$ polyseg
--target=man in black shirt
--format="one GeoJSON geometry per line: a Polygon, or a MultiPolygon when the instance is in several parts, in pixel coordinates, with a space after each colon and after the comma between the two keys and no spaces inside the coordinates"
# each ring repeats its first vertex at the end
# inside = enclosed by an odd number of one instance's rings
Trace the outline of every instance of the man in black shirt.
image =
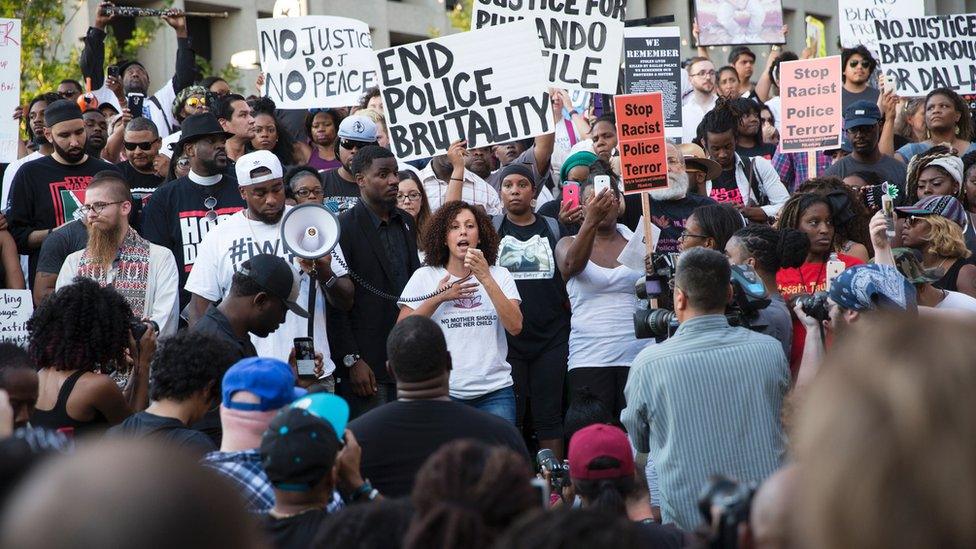
{"type": "Polygon", "coordinates": [[[69,255],[86,247],[88,239],[87,228],[83,220],[74,220],[54,230],[50,236],[45,239],[40,249],[34,281],[31,285],[33,300],[36,308],[44,298],[55,290],[57,279],[62,266],[69,255]]]}
{"type": "Polygon", "coordinates": [[[87,134],[81,111],[75,103],[65,100],[59,100],[48,105],[45,111],[45,139],[55,147],[52,155],[34,160],[21,165],[14,178],[10,199],[9,229],[17,244],[18,252],[29,256],[28,280],[34,280],[39,250],[43,242],[54,229],[72,220],[74,214],[84,202],[84,192],[95,173],[104,170],[115,170],[114,166],[104,161],[89,156],[86,151],[87,134]]]}
{"type": "Polygon", "coordinates": [[[449,384],[451,361],[442,330],[435,322],[425,317],[414,315],[405,319],[394,327],[387,341],[388,368],[397,382],[398,400],[379,407],[351,422],[349,426],[363,450],[361,473],[386,497],[398,497],[410,495],[417,472],[428,457],[445,443],[466,437],[490,444],[504,445],[528,458],[526,446],[515,427],[500,418],[449,399],[449,384]]]}
{"type": "Polygon", "coordinates": [[[354,206],[360,197],[360,188],[351,166],[352,160],[357,151],[369,145],[375,145],[377,141],[377,127],[373,121],[363,116],[353,115],[345,118],[340,124],[334,146],[337,159],[341,162],[341,166],[323,173],[323,186],[325,198],[324,204],[335,213],[340,213],[354,206]]]}
{"type": "Polygon", "coordinates": [[[160,149],[161,142],[156,125],[149,118],[139,117],[131,120],[126,126],[124,131],[123,140],[127,160],[116,164],[129,186],[134,201],[133,206],[136,220],[135,227],[140,228],[138,221],[141,210],[148,202],[155,189],[163,183],[164,179],[155,173],[154,166],[155,159],[160,149]]]}
{"type": "Polygon", "coordinates": [[[181,311],[189,302],[190,296],[183,288],[197,255],[197,247],[210,229],[224,219],[243,209],[245,205],[235,178],[225,173],[228,163],[225,143],[230,134],[225,132],[213,114],[203,113],[187,117],[183,122],[181,139],[174,145],[174,150],[181,150],[190,161],[190,171],[187,176],[169,182],[157,188],[142,214],[141,233],[147,240],[170,249],[176,260],[180,276],[180,305],[181,311]]]}
{"type": "MultiPolygon", "coordinates": [[[[416,229],[412,216],[395,207],[399,184],[397,162],[393,152],[375,145],[369,145],[358,151],[350,164],[362,193],[362,199],[351,209],[340,215],[340,243],[348,266],[373,287],[393,296],[399,296],[413,273],[420,265],[416,244],[416,229]]],[[[382,343],[396,322],[399,312],[395,300],[385,299],[356,284],[352,309],[347,312],[332,308],[331,316],[337,319],[329,322],[334,357],[343,359],[337,366],[338,391],[349,403],[354,417],[396,398],[395,386],[385,367],[387,358],[382,343]]]]}
{"type": "Polygon", "coordinates": [[[182,332],[163,341],[154,355],[151,365],[150,394],[151,404],[146,410],[130,416],[120,424],[110,429],[106,434],[133,438],[152,437],[162,440],[167,444],[183,448],[194,453],[199,457],[217,449],[212,440],[203,433],[188,426],[199,420],[220,401],[221,381],[226,370],[236,362],[233,351],[229,345],[218,338],[201,333],[182,332]]]}

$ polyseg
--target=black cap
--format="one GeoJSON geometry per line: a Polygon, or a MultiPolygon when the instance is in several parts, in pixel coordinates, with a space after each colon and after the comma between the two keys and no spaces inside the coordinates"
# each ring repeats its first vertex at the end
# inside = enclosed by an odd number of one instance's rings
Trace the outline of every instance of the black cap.
{"type": "Polygon", "coordinates": [[[283,259],[275,255],[267,254],[256,254],[243,264],[239,272],[249,278],[269,294],[283,300],[289,310],[303,318],[308,318],[309,313],[295,302],[299,295],[300,280],[298,272],[283,259]]]}
{"type": "Polygon", "coordinates": [[[228,139],[235,134],[224,131],[216,117],[212,114],[208,112],[192,115],[183,120],[181,124],[181,135],[179,141],[170,146],[174,151],[182,149],[183,145],[191,142],[201,137],[213,135],[221,135],[228,139]]]}
{"type": "Polygon", "coordinates": [[[728,63],[733,65],[740,55],[745,54],[749,55],[754,61],[756,59],[756,55],[749,47],[745,46],[738,46],[732,49],[728,57],[728,63]]]}
{"type": "Polygon", "coordinates": [[[56,124],[62,122],[77,119],[82,119],[82,111],[75,101],[61,99],[51,103],[46,107],[44,117],[45,126],[50,129],[56,124]]]}
{"type": "Polygon", "coordinates": [[[119,73],[119,77],[122,78],[127,68],[134,66],[138,66],[148,73],[144,65],[140,62],[136,60],[126,60],[118,63],[119,73]]]}
{"type": "Polygon", "coordinates": [[[280,490],[295,491],[307,491],[320,482],[331,471],[342,443],[329,422],[302,408],[287,407],[273,419],[261,440],[260,451],[263,467],[271,484],[280,490]]]}

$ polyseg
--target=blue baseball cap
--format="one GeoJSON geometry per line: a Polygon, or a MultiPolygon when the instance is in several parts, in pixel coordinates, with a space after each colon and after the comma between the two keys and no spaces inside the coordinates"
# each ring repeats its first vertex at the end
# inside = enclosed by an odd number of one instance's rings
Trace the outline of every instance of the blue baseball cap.
{"type": "Polygon", "coordinates": [[[339,438],[342,439],[350,414],[350,410],[346,401],[342,398],[333,394],[322,392],[306,395],[291,403],[289,408],[303,410],[329,423],[339,438]]]}
{"type": "Polygon", "coordinates": [[[843,117],[843,129],[847,130],[854,127],[876,125],[883,117],[876,103],[865,100],[859,100],[852,103],[844,110],[843,117]]]}
{"type": "Polygon", "coordinates": [[[307,391],[295,386],[296,379],[289,365],[278,359],[262,357],[252,357],[240,360],[228,369],[222,380],[222,405],[229,409],[245,411],[263,411],[276,410],[286,406],[295,400],[306,395],[307,391]],[[246,391],[260,397],[260,403],[233,402],[232,397],[239,391],[246,391]]]}

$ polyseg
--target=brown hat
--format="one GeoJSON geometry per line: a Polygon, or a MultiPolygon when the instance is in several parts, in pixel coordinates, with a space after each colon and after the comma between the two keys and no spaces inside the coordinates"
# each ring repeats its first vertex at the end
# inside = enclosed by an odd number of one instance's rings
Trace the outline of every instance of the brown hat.
{"type": "Polygon", "coordinates": [[[713,180],[719,176],[722,170],[720,165],[712,159],[708,158],[702,148],[693,143],[685,143],[679,145],[679,149],[683,155],[687,169],[704,172],[707,180],[713,180]]]}

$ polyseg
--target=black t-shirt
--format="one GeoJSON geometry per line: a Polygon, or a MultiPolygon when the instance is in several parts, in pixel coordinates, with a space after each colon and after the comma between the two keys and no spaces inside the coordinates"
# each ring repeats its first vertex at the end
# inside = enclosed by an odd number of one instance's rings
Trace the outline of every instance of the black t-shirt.
{"type": "MultiPolygon", "coordinates": [[[[561,198],[555,198],[542,205],[536,212],[537,214],[551,217],[558,220],[561,206],[561,198]]],[[[574,224],[566,225],[560,224],[561,229],[563,232],[563,236],[574,236],[579,233],[580,225],[578,224],[574,224]]]]}
{"type": "MultiPolygon", "coordinates": [[[[676,200],[650,200],[652,222],[661,230],[655,250],[660,253],[671,253],[678,252],[678,239],[684,229],[687,219],[696,207],[716,203],[710,198],[689,192],[684,198],[676,200]]],[[[625,196],[626,209],[624,222],[631,230],[635,230],[642,211],[640,195],[635,194],[625,196]]]]}
{"type": "Polygon", "coordinates": [[[238,353],[234,358],[237,360],[257,356],[257,351],[249,337],[238,339],[232,328],[228,319],[215,305],[211,304],[204,315],[192,326],[191,331],[206,334],[225,341],[238,353]]]}
{"type": "Polygon", "coordinates": [[[130,216],[130,224],[138,231],[141,227],[141,213],[155,189],[164,183],[165,179],[153,173],[147,174],[137,171],[127,160],[114,165],[120,171],[128,184],[133,198],[133,204],[132,213],[130,216]]]}
{"type": "Polygon", "coordinates": [[[72,220],[74,214],[84,203],[85,191],[93,176],[103,170],[117,171],[114,165],[97,158],[88,157],[85,162],[75,165],[65,165],[58,162],[50,155],[22,164],[14,177],[10,196],[9,229],[17,244],[19,252],[29,256],[28,280],[33,281],[40,249],[28,250],[28,238],[31,232],[38,230],[52,229],[72,220]]]}
{"type": "Polygon", "coordinates": [[[279,519],[274,518],[267,514],[262,515],[261,520],[264,529],[272,543],[272,547],[279,549],[291,549],[311,547],[323,521],[329,516],[327,510],[313,510],[288,517],[279,519]]]}
{"type": "Polygon", "coordinates": [[[325,199],[323,204],[335,213],[340,213],[354,206],[358,201],[361,196],[359,186],[354,182],[347,181],[340,176],[338,171],[339,167],[322,173],[323,187],[325,199]]]}
{"type": "Polygon", "coordinates": [[[459,439],[470,438],[490,444],[507,446],[529,459],[528,452],[521,436],[514,426],[502,419],[464,404],[443,400],[421,400],[417,401],[395,401],[375,408],[351,422],[349,426],[363,449],[361,468],[362,473],[380,493],[387,497],[402,497],[410,494],[416,474],[428,457],[444,444],[459,439]]]}
{"type": "Polygon", "coordinates": [[[63,227],[51,233],[44,241],[40,250],[36,268],[37,272],[57,275],[68,255],[85,248],[87,244],[87,227],[80,221],[76,220],[68,223],[63,227]]]}
{"type": "Polygon", "coordinates": [[[112,436],[135,438],[152,437],[163,440],[166,444],[185,449],[194,453],[201,457],[208,452],[217,450],[210,438],[201,432],[189,428],[178,419],[160,416],[143,411],[128,417],[120,424],[109,429],[106,434],[112,436]]]}
{"type": "Polygon", "coordinates": [[[189,301],[189,293],[183,290],[188,276],[197,255],[197,247],[212,227],[245,207],[245,203],[239,192],[236,180],[224,174],[221,181],[211,186],[200,185],[185,177],[168,182],[155,190],[152,199],[143,211],[141,234],[147,240],[171,250],[176,260],[179,272],[180,308],[185,307],[189,301]],[[213,224],[206,219],[208,212],[205,202],[211,196],[216,199],[215,211],[218,219],[213,224]]]}
{"type": "Polygon", "coordinates": [[[715,201],[721,203],[727,203],[740,205],[744,205],[743,197],[738,187],[735,176],[737,170],[734,169],[730,170],[723,170],[718,177],[712,181],[709,197],[715,201]]]}
{"type": "Polygon", "coordinates": [[[569,315],[565,285],[555,260],[555,247],[563,231],[556,235],[551,234],[548,222],[540,215],[536,215],[535,221],[529,226],[519,226],[505,218],[499,231],[498,265],[509,270],[516,283],[522,300],[523,328],[518,336],[508,335],[509,355],[519,357],[530,358],[550,348],[558,337],[564,342],[568,339],[569,315]]]}
{"type": "Polygon", "coordinates": [[[776,151],[776,146],[768,143],[758,143],[756,146],[748,148],[742,147],[736,147],[736,153],[743,159],[759,156],[768,160],[771,160],[776,151]]]}

